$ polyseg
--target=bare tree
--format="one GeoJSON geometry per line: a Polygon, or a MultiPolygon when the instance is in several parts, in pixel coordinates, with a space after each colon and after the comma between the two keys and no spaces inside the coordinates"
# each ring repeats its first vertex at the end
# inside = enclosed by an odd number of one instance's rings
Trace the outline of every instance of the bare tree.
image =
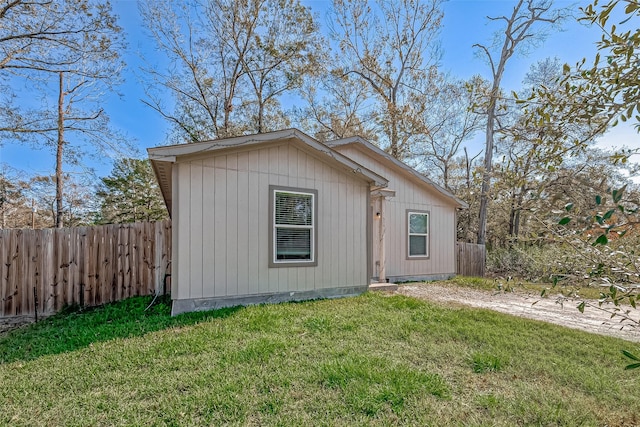
{"type": "Polygon", "coordinates": [[[244,70],[253,90],[255,99],[255,112],[256,133],[262,133],[271,129],[265,121],[265,108],[276,103],[279,96],[285,93],[301,87],[305,77],[318,73],[323,55],[323,44],[317,27],[310,12],[296,0],[271,0],[265,2],[261,10],[255,37],[247,54],[242,56],[244,70]]]}
{"type": "Polygon", "coordinates": [[[375,117],[367,106],[369,92],[365,82],[359,79],[354,79],[347,75],[343,75],[341,70],[330,70],[323,68],[321,73],[301,88],[301,94],[307,105],[303,108],[295,111],[302,128],[310,129],[311,133],[319,140],[326,141],[358,135],[363,137],[370,141],[377,142],[377,136],[371,124],[375,117]]]}
{"type": "Polygon", "coordinates": [[[25,214],[28,209],[28,201],[25,192],[28,186],[21,172],[13,168],[6,164],[0,164],[0,228],[20,228],[26,225],[25,214]]]}
{"type": "Polygon", "coordinates": [[[418,119],[427,106],[429,95],[434,89],[431,84],[437,72],[437,39],[443,14],[440,8],[441,0],[419,1],[415,0],[381,1],[371,4],[365,0],[334,0],[332,37],[339,42],[341,55],[339,59],[345,75],[351,75],[365,82],[373,96],[378,121],[386,138],[387,149],[392,156],[400,159],[409,154],[410,145],[420,134],[418,119]]]}
{"type": "Polygon", "coordinates": [[[444,78],[436,95],[430,99],[431,108],[425,110],[421,118],[424,134],[423,139],[416,144],[412,151],[415,157],[422,163],[426,173],[433,175],[435,180],[442,182],[445,188],[451,190],[449,179],[453,161],[458,155],[461,144],[470,138],[482,127],[483,117],[472,109],[479,96],[488,91],[487,84],[481,77],[476,76],[466,82],[462,81],[455,81],[447,82],[444,78]],[[433,174],[434,167],[437,174],[433,174]]]}
{"type": "Polygon", "coordinates": [[[197,3],[191,2],[176,3],[168,0],[160,0],[152,2],[139,2],[139,8],[147,28],[158,49],[164,53],[171,63],[167,71],[151,63],[143,71],[151,76],[153,83],[145,88],[148,98],[144,102],[173,124],[180,139],[185,138],[190,142],[219,137],[229,133],[229,124],[237,82],[241,75],[242,69],[240,60],[236,58],[224,61],[224,54],[227,50],[219,41],[219,36],[214,31],[218,28],[207,25],[205,13],[197,3]],[[165,105],[164,99],[167,89],[174,97],[176,106],[173,110],[165,105]],[[220,70],[221,75],[214,79],[208,70],[220,70]]]}
{"type": "Polygon", "coordinates": [[[108,3],[99,3],[88,0],[66,0],[62,1],[44,0],[6,0],[0,7],[0,70],[35,70],[50,71],[52,66],[58,69],[66,68],[75,69],[78,63],[78,55],[84,55],[90,51],[104,51],[103,45],[113,45],[118,42],[114,38],[114,32],[120,31],[108,3]]]}
{"type": "Polygon", "coordinates": [[[493,164],[494,142],[494,134],[496,130],[497,122],[496,108],[498,103],[501,84],[508,60],[519,50],[529,47],[534,46],[546,37],[546,31],[551,26],[557,25],[569,14],[563,9],[552,9],[552,0],[519,0],[509,16],[488,17],[489,20],[503,22],[505,26],[503,33],[504,37],[493,46],[475,44],[486,57],[491,68],[492,84],[486,104],[486,130],[484,166],[480,201],[477,243],[484,244],[486,240],[486,230],[488,203],[493,164]],[[540,28],[541,24],[547,26],[540,28]]]}
{"type": "Polygon", "coordinates": [[[11,108],[1,110],[4,122],[0,127],[0,133],[8,138],[37,141],[52,144],[56,152],[56,227],[62,227],[65,150],[69,144],[64,132],[75,134],[81,144],[88,143],[99,149],[110,150],[116,149],[124,140],[108,126],[108,118],[100,105],[100,99],[106,89],[112,89],[119,81],[119,73],[122,66],[119,56],[124,44],[121,32],[109,4],[90,0],[38,1],[15,0],[6,4],[0,11],[0,72],[12,74],[14,79],[29,79],[30,89],[23,93],[12,92],[9,98],[18,100],[22,97],[27,97],[31,100],[40,98],[42,102],[39,107],[25,109],[18,105],[4,105],[11,108]],[[48,101],[48,97],[55,97],[57,101],[53,109],[48,101]]]}
{"type": "Polygon", "coordinates": [[[468,203],[468,209],[461,210],[458,214],[457,225],[458,223],[457,238],[462,241],[469,242],[474,241],[477,233],[477,214],[479,202],[479,195],[476,189],[478,185],[476,174],[478,168],[476,163],[483,151],[481,151],[472,156],[469,155],[467,147],[463,147],[463,155],[457,157],[452,161],[450,170],[449,183],[450,190],[457,196],[468,203]]]}
{"type": "Polygon", "coordinates": [[[180,4],[168,1],[140,2],[140,8],[150,33],[160,50],[167,54],[171,65],[164,71],[149,66],[145,70],[154,82],[148,89],[149,99],[145,102],[175,125],[177,139],[191,142],[241,134],[253,131],[262,132],[273,127],[268,119],[273,118],[277,124],[282,121],[278,99],[284,94],[300,87],[305,76],[315,70],[321,43],[311,12],[297,0],[248,0],[244,2],[225,0],[192,1],[180,4]],[[176,102],[175,108],[168,108],[162,100],[167,89],[172,93],[176,102]]]}
{"type": "Polygon", "coordinates": [[[71,227],[91,224],[95,215],[94,182],[85,174],[75,174],[65,173],[64,179],[65,183],[65,195],[63,208],[61,213],[57,212],[56,197],[57,180],[55,175],[36,175],[31,177],[28,182],[24,194],[35,203],[34,222],[36,228],[54,227],[59,219],[63,227],[71,227]]]}

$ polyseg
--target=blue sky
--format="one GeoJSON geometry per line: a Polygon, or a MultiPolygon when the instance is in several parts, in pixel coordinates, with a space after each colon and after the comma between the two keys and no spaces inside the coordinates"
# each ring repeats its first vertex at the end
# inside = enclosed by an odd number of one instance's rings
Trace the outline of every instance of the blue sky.
{"type": "MultiPolygon", "coordinates": [[[[139,156],[146,156],[146,148],[162,144],[169,127],[162,117],[141,102],[145,96],[140,80],[142,76],[139,70],[142,55],[151,64],[162,64],[162,56],[155,52],[151,41],[145,34],[135,0],[112,0],[114,11],[120,18],[120,24],[126,32],[129,46],[124,55],[127,67],[124,73],[124,84],[118,89],[122,96],[109,95],[105,108],[113,124],[133,140],[139,151],[139,156]]],[[[510,0],[450,0],[444,4],[444,19],[441,39],[443,54],[441,67],[456,78],[467,78],[475,74],[490,78],[489,66],[472,45],[476,43],[490,44],[494,34],[500,28],[499,24],[489,22],[485,16],[509,15],[515,2],[510,0]]],[[[518,55],[509,61],[502,86],[508,90],[518,89],[523,78],[531,64],[548,57],[557,57],[563,62],[573,64],[585,57],[589,60],[596,54],[595,42],[601,37],[598,29],[584,26],[570,19],[564,26],[564,31],[551,34],[544,43],[526,56],[518,55]]],[[[48,150],[32,150],[25,146],[6,144],[0,149],[0,162],[25,171],[28,175],[51,173],[54,168],[54,154],[48,150]]],[[[638,146],[638,135],[630,128],[619,128],[604,137],[603,145],[617,145],[638,146]]],[[[326,29],[326,14],[328,2],[320,0],[303,0],[318,16],[322,27],[326,29]]],[[[102,158],[89,160],[100,177],[111,173],[112,159],[102,158]]],[[[471,153],[480,151],[482,135],[477,135],[470,147],[471,153]]],[[[557,1],[556,6],[568,6],[573,4],[577,16],[580,3],[557,1]]]]}

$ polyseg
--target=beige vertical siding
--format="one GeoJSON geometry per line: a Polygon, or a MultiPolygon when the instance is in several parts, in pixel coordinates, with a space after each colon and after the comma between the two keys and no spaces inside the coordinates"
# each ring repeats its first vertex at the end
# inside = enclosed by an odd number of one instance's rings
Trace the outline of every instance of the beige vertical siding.
{"type": "MultiPolygon", "coordinates": [[[[386,199],[385,212],[386,216],[385,220],[386,230],[385,236],[386,268],[386,277],[418,276],[455,274],[456,268],[455,262],[456,250],[455,216],[456,212],[452,202],[434,191],[427,189],[425,185],[399,171],[397,167],[383,164],[356,146],[336,147],[341,153],[367,168],[390,180],[388,189],[396,192],[395,197],[386,199]],[[407,222],[406,213],[407,209],[430,212],[429,259],[407,259],[407,222]]],[[[378,220],[373,220],[373,273],[377,278],[379,255],[378,242],[379,244],[378,220]]],[[[373,199],[374,212],[379,211],[378,201],[373,199]]]]}
{"type": "Polygon", "coordinates": [[[251,150],[238,151],[187,161],[178,159],[175,167],[173,217],[179,231],[175,236],[173,298],[178,299],[211,298],[314,290],[338,287],[363,286],[368,283],[366,268],[366,225],[368,184],[318,159],[294,143],[284,143],[251,150]],[[318,190],[318,240],[317,267],[268,268],[269,234],[272,230],[269,220],[269,185],[276,185],[318,190]]]}

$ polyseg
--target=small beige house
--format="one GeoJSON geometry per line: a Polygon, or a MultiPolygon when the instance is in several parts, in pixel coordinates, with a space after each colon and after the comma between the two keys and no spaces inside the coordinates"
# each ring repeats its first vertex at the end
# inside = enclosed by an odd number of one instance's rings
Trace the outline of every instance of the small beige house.
{"type": "Polygon", "coordinates": [[[456,209],[465,205],[411,169],[359,137],[323,144],[295,128],[270,133],[148,149],[149,156],[172,220],[172,314],[238,305],[354,295],[365,291],[373,280],[397,279],[402,280],[447,277],[455,274],[455,247],[456,209]]]}
{"type": "Polygon", "coordinates": [[[385,177],[388,181],[388,188],[372,190],[369,216],[373,217],[372,242],[373,279],[382,282],[389,280],[393,282],[446,279],[456,275],[456,221],[458,209],[467,208],[467,204],[416,171],[379,148],[360,137],[351,137],[330,142],[326,145],[365,167],[385,177]]]}

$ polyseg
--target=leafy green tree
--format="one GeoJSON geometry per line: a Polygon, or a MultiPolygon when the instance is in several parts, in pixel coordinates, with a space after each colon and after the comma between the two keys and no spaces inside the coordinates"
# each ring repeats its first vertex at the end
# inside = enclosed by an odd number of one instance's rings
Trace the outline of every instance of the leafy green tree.
{"type": "MultiPolygon", "coordinates": [[[[640,223],[640,192],[630,190],[629,185],[618,188],[609,188],[607,192],[598,192],[591,200],[591,207],[586,211],[577,209],[572,202],[565,204],[565,213],[556,221],[557,225],[556,234],[564,237],[564,242],[569,242],[577,255],[588,261],[591,267],[588,271],[572,271],[578,277],[587,277],[592,284],[603,286],[602,298],[595,306],[618,316],[623,320],[640,328],[640,319],[622,306],[625,301],[635,309],[639,291],[637,285],[640,281],[640,259],[637,249],[640,244],[640,235],[637,230],[640,223]],[[605,306],[608,301],[614,304],[609,307],[605,306]],[[580,232],[576,233],[576,227],[580,232]]],[[[579,307],[583,310],[586,305],[595,305],[584,301],[579,307]]]]}
{"type": "MultiPolygon", "coordinates": [[[[578,21],[599,27],[602,31],[602,38],[597,44],[598,52],[592,62],[583,59],[572,67],[568,64],[564,64],[563,75],[558,84],[551,86],[541,85],[528,100],[528,107],[535,112],[539,125],[554,120],[567,124],[587,120],[593,122],[595,134],[602,134],[610,127],[626,121],[635,122],[636,127],[640,126],[640,66],[640,31],[637,24],[640,17],[640,4],[638,0],[612,0],[600,5],[598,1],[581,9],[583,15],[578,21]],[[611,24],[614,15],[620,21],[611,24]]],[[[617,160],[625,162],[629,156],[635,154],[637,150],[621,153],[617,160]]],[[[575,145],[584,145],[584,140],[576,139],[571,142],[575,145]]]]}
{"type": "Polygon", "coordinates": [[[140,221],[155,221],[167,218],[168,214],[149,161],[145,159],[124,158],[115,162],[111,175],[103,178],[97,193],[100,206],[96,221],[98,223],[124,223],[140,221]]]}
{"type": "Polygon", "coordinates": [[[584,15],[581,20],[601,28],[603,33],[601,40],[597,44],[599,52],[591,66],[587,66],[585,61],[578,64],[573,72],[568,71],[572,77],[571,81],[578,84],[574,87],[576,91],[583,94],[584,112],[592,116],[604,115],[614,126],[619,121],[635,120],[636,127],[640,126],[640,66],[640,29],[637,22],[640,17],[640,2],[636,0],[613,0],[599,6],[597,1],[583,9],[584,15]],[[615,11],[619,14],[622,7],[625,18],[621,21],[610,25],[615,11]]]}
{"type": "MultiPolygon", "coordinates": [[[[563,78],[557,91],[549,91],[543,85],[529,101],[541,121],[550,121],[551,117],[560,118],[565,123],[573,123],[577,120],[593,120],[601,132],[612,126],[631,120],[638,129],[640,122],[640,54],[640,27],[637,22],[640,17],[640,2],[636,0],[613,0],[600,4],[597,0],[582,10],[583,14],[580,20],[601,28],[602,36],[598,44],[598,53],[589,65],[585,58],[573,67],[565,65],[563,78]]],[[[586,218],[578,212],[574,212],[574,201],[569,199],[565,206],[566,214],[558,219],[556,233],[566,239],[580,256],[591,261],[593,266],[587,273],[594,282],[605,286],[596,308],[607,310],[627,323],[639,328],[640,322],[636,313],[622,305],[626,302],[635,309],[640,293],[640,261],[637,250],[640,243],[637,231],[640,220],[640,196],[627,185],[620,187],[610,187],[607,191],[597,194],[594,199],[595,204],[586,218]],[[575,239],[576,234],[566,230],[581,217],[586,220],[581,239],[575,239]],[[610,309],[607,303],[614,304],[610,309]]],[[[632,156],[638,153],[637,147],[617,153],[611,158],[612,164],[625,163],[632,156]]],[[[636,363],[639,358],[626,351],[624,355],[636,363]]],[[[584,301],[577,307],[582,310],[592,303],[584,301]]],[[[626,368],[639,368],[640,364],[632,363],[626,368]]],[[[582,141],[576,140],[573,144],[580,145],[582,141]]]]}
{"type": "MultiPolygon", "coordinates": [[[[504,120],[496,141],[496,151],[500,158],[495,165],[494,176],[495,184],[493,188],[497,193],[493,200],[499,199],[508,214],[504,221],[509,226],[507,234],[501,236],[512,245],[522,237],[530,237],[521,232],[521,224],[534,212],[539,217],[546,200],[555,199],[557,192],[566,188],[558,183],[562,181],[562,171],[568,168],[582,169],[580,162],[594,164],[593,158],[600,154],[587,148],[594,143],[594,136],[598,134],[597,121],[582,119],[567,123],[563,121],[562,117],[550,116],[548,120],[531,119],[530,111],[521,102],[511,103],[506,105],[511,112],[511,120],[504,120]],[[573,142],[581,141],[579,145],[573,142]]],[[[562,66],[558,59],[545,59],[532,65],[523,82],[523,93],[527,94],[544,85],[551,91],[558,90],[559,81],[562,75],[562,66]]],[[[584,187],[576,186],[574,190],[579,191],[584,187]]]]}

